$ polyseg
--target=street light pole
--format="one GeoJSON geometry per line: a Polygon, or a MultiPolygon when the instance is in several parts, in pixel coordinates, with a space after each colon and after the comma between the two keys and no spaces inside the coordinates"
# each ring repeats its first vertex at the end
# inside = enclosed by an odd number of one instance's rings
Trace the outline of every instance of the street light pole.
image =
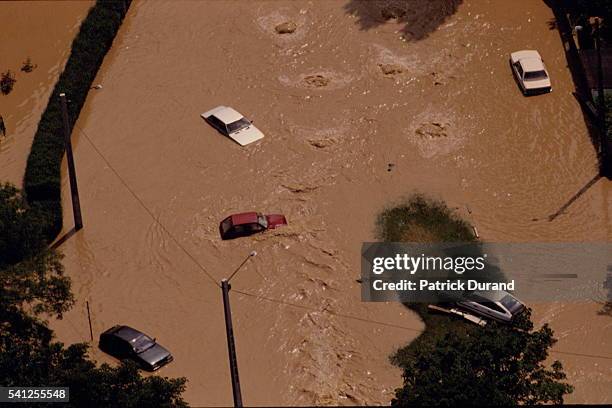
{"type": "Polygon", "coordinates": [[[240,386],[234,337],[230,305],[229,294],[230,287],[228,279],[223,279],[221,283],[224,311],[228,349],[233,398],[235,407],[241,407],[243,406],[240,386]]]}
{"type": "Polygon", "coordinates": [[[227,342],[228,346],[229,362],[232,386],[233,399],[235,407],[243,407],[238,369],[235,344],[230,304],[229,293],[231,286],[229,282],[246,263],[251,258],[258,254],[253,250],[238,267],[233,272],[228,279],[223,279],[221,283],[226,331],[227,342]]]}
{"type": "Polygon", "coordinates": [[[62,93],[59,95],[62,111],[64,132],[65,146],[67,159],[67,163],[70,183],[75,230],[77,231],[83,228],[83,224],[82,219],[78,189],[71,140],[71,134],[70,125],[67,107],[66,93],[62,93]]]}

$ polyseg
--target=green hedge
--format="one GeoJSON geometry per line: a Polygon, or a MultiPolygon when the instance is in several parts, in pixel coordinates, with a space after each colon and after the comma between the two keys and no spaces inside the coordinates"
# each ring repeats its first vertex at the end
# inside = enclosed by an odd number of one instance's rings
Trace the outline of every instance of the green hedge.
{"type": "Polygon", "coordinates": [[[58,235],[62,228],[61,183],[61,164],[64,153],[63,124],[59,97],[59,93],[67,93],[69,101],[68,111],[73,125],[81,110],[100,66],[120,27],[131,0],[102,1],[98,0],[89,12],[72,44],[72,50],[64,70],[60,76],[51,95],[36,132],[28,159],[24,179],[24,188],[29,204],[43,213],[44,218],[49,223],[45,227],[45,234],[50,241],[58,235]]]}

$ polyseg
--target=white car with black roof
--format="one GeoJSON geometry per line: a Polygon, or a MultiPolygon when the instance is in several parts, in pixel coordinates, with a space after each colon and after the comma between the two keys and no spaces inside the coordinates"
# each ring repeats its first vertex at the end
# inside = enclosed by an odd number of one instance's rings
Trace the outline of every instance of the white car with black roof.
{"type": "Polygon", "coordinates": [[[217,107],[201,114],[202,118],[222,134],[229,137],[242,146],[252,143],[263,138],[264,134],[239,112],[230,107],[224,106],[217,106],[217,107]]]}

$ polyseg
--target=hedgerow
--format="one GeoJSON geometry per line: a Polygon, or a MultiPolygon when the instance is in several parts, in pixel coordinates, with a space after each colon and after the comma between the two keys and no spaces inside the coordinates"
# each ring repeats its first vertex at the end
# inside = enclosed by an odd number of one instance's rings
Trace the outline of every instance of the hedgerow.
{"type": "Polygon", "coordinates": [[[66,93],[69,99],[68,110],[71,121],[71,130],[84,104],[89,91],[106,54],[109,50],[120,27],[131,0],[102,1],[98,0],[90,10],[72,44],[71,53],[65,67],[56,84],[37,128],[28,159],[24,179],[24,188],[27,200],[31,207],[40,211],[46,224],[44,229],[47,239],[51,241],[58,235],[62,228],[61,183],[61,164],[65,149],[62,117],[59,97],[60,93],[66,93]]]}

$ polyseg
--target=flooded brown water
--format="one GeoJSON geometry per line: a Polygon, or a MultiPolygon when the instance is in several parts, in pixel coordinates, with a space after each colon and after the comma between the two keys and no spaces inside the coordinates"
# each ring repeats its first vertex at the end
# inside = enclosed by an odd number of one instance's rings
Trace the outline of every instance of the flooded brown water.
{"type": "Polygon", "coordinates": [[[12,71],[15,75],[17,81],[12,92],[7,95],[0,95],[0,114],[4,119],[6,130],[6,137],[0,136],[0,181],[4,182],[8,181],[21,186],[27,158],[35,131],[42,112],[46,106],[48,99],[68,57],[72,41],[80,25],[91,5],[92,1],[69,1],[53,2],[31,1],[0,1],[0,68],[0,72],[12,71]],[[22,63],[29,57],[36,66],[31,73],[21,72],[22,63]]]}
{"type": "MultiPolygon", "coordinates": [[[[416,190],[443,199],[476,225],[482,238],[491,241],[611,241],[610,181],[599,180],[554,221],[547,220],[596,174],[597,162],[579,106],[571,94],[573,86],[557,31],[548,27],[553,15],[543,2],[466,1],[450,17],[437,16],[438,29],[422,32],[417,41],[402,41],[405,23],[382,22],[373,8],[346,0],[320,2],[136,1],[97,79],[104,89],[91,92],[73,135],[85,227],[62,246],[67,271],[73,279],[78,302],[73,311],[53,325],[64,342],[86,341],[89,337],[84,301],[90,301],[95,335],[117,323],[132,325],[154,336],[174,353],[175,361],[159,373],[168,376],[188,376],[187,401],[196,406],[232,404],[220,289],[214,284],[230,274],[251,250],[259,252],[233,280],[232,305],[244,403],[251,405],[388,403],[401,379],[400,371],[389,364],[388,354],[415,338],[423,327],[418,318],[398,304],[362,304],[358,283],[361,242],[375,239],[375,216],[385,207],[416,190]],[[555,89],[550,95],[522,98],[508,68],[508,53],[522,48],[538,48],[547,63],[555,89]],[[250,117],[267,136],[259,143],[242,148],[211,130],[198,115],[217,105],[230,105],[250,117]],[[253,210],[285,213],[290,226],[255,237],[226,242],[218,239],[218,222],[230,213],[253,210]],[[298,25],[295,33],[278,35],[273,28],[290,19],[298,25]]],[[[561,359],[576,390],[568,402],[611,402],[610,333],[612,318],[596,314],[601,306],[593,302],[582,305],[535,304],[535,322],[550,323],[560,339],[553,357],[561,359]]],[[[64,184],[66,231],[71,228],[68,184],[64,184]]],[[[113,360],[94,349],[94,357],[106,363],[113,360]]],[[[430,9],[423,0],[414,6],[430,9]]]]}

